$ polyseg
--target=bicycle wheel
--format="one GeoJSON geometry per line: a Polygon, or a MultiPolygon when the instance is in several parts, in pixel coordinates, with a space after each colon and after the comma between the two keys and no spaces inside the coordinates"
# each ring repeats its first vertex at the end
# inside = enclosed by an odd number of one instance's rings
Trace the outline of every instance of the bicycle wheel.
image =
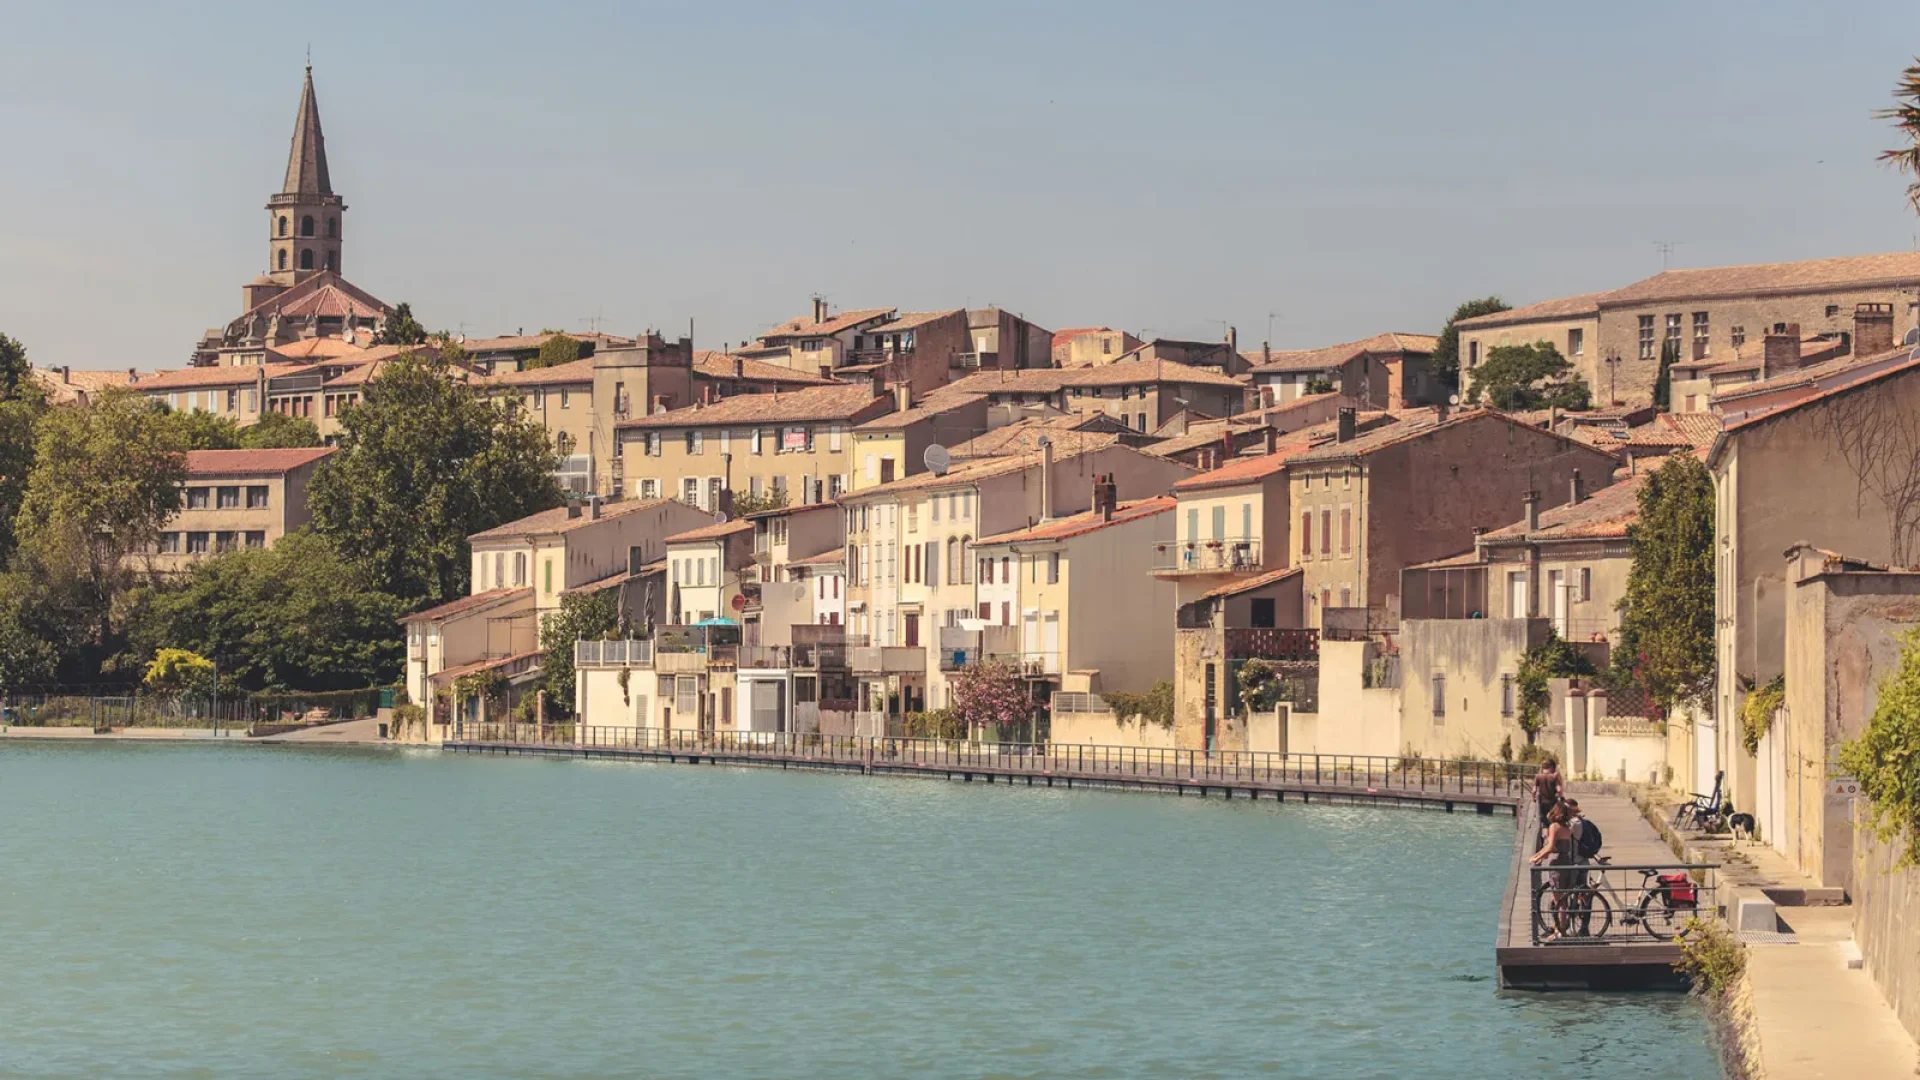
{"type": "Polygon", "coordinates": [[[1610,928],[1613,915],[1610,901],[1605,892],[1590,884],[1573,891],[1569,897],[1568,911],[1569,935],[1604,940],[1610,928]]]}
{"type": "Polygon", "coordinates": [[[1679,807],[1673,815],[1672,826],[1677,830],[1683,830],[1692,827],[1697,816],[1698,807],[1690,802],[1679,807]]]}
{"type": "Polygon", "coordinates": [[[1672,941],[1678,937],[1684,924],[1693,914],[1693,910],[1672,908],[1657,892],[1650,890],[1642,897],[1636,910],[1637,920],[1644,931],[1658,941],[1672,941]]]}

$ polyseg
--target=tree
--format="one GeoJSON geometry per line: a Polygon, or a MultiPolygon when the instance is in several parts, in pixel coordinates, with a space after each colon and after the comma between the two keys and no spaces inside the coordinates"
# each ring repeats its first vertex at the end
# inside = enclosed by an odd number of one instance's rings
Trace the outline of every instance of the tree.
{"type": "Polygon", "coordinates": [[[239,446],[245,449],[308,448],[322,446],[322,440],[315,424],[310,420],[275,412],[264,412],[257,421],[239,432],[239,446]]]}
{"type": "Polygon", "coordinates": [[[1900,866],[1920,865],[1920,633],[1906,632],[1898,666],[1879,684],[1876,706],[1862,735],[1841,745],[1839,759],[1841,773],[1855,777],[1868,801],[1868,822],[1884,841],[1904,840],[1900,866]]]}
{"type": "Polygon", "coordinates": [[[1662,411],[1671,411],[1671,368],[1679,360],[1679,339],[1670,337],[1662,343],[1657,377],[1653,392],[1654,405],[1662,411]]]}
{"type": "Polygon", "coordinates": [[[1323,375],[1316,375],[1309,378],[1303,388],[1303,394],[1308,395],[1315,395],[1332,393],[1335,387],[1332,381],[1323,375]]]}
{"type": "Polygon", "coordinates": [[[178,648],[222,658],[222,684],[238,689],[264,691],[356,689],[391,682],[400,672],[403,645],[397,621],[404,609],[400,601],[376,590],[326,539],[304,531],[283,536],[273,548],[233,551],[196,563],[186,574],[138,591],[129,601],[128,634],[134,662],[178,648]]]}
{"type": "Polygon", "coordinates": [[[572,362],[580,358],[581,344],[579,340],[569,335],[556,332],[547,337],[541,345],[537,355],[526,363],[529,369],[546,368],[572,362]]]}
{"type": "Polygon", "coordinates": [[[401,302],[388,312],[375,338],[375,344],[394,345],[416,345],[426,342],[428,335],[426,330],[414,317],[408,302],[401,302]]]}
{"type": "Polygon", "coordinates": [[[1908,199],[1915,212],[1920,212],[1920,57],[1916,63],[1903,71],[1894,93],[1896,106],[1876,112],[1876,118],[1892,120],[1901,137],[1899,146],[1882,152],[1879,159],[1915,178],[1906,191],[1908,199]]]}
{"type": "Polygon", "coordinates": [[[1530,745],[1545,724],[1550,697],[1549,679],[1594,675],[1596,670],[1590,659],[1550,628],[1546,639],[1528,648],[1522,655],[1515,680],[1518,700],[1518,721],[1530,745]]]}
{"type": "Polygon", "coordinates": [[[27,479],[33,465],[37,423],[46,407],[45,393],[33,379],[24,345],[0,333],[0,567],[8,566],[15,544],[15,519],[24,496],[27,479]]]}
{"type": "Polygon", "coordinates": [[[1551,343],[1542,341],[1531,344],[1498,346],[1488,351],[1486,358],[1474,369],[1468,400],[1477,402],[1484,396],[1496,408],[1508,411],[1556,407],[1568,410],[1584,410],[1590,406],[1590,393],[1584,379],[1572,372],[1572,366],[1551,343]]]}
{"type": "Polygon", "coordinates": [[[134,556],[154,546],[165,523],[179,511],[185,468],[185,437],[171,416],[131,391],[115,389],[81,405],[48,410],[37,423],[34,466],[28,476],[18,518],[19,559],[39,585],[57,591],[89,613],[96,629],[92,641],[104,645],[110,635],[109,619],[115,602],[135,578],[134,556]]]}
{"type": "Polygon", "coordinates": [[[776,489],[769,487],[760,494],[756,495],[750,492],[732,491],[731,508],[732,515],[735,519],[754,514],[783,509],[789,505],[788,497],[784,489],[776,489]]]}
{"type": "Polygon", "coordinates": [[[0,694],[17,692],[27,688],[54,683],[62,652],[56,645],[57,629],[46,624],[47,609],[34,602],[38,590],[23,573],[0,574],[0,694]]]}
{"type": "Polygon", "coordinates": [[[0,398],[12,397],[20,392],[22,385],[31,381],[31,367],[24,344],[0,332],[0,398]]]}
{"type": "Polygon", "coordinates": [[[969,731],[978,731],[990,725],[998,727],[1003,732],[1023,732],[1034,717],[1035,704],[1025,682],[1016,666],[1004,661],[990,660],[962,668],[951,679],[952,710],[967,726],[969,731]]]}
{"type": "Polygon", "coordinates": [[[1628,530],[1632,561],[1622,611],[1619,646],[1613,653],[1613,682],[1639,686],[1664,710],[1685,702],[1704,703],[1711,700],[1714,680],[1714,485],[1705,465],[1692,455],[1674,455],[1647,476],[1638,495],[1638,519],[1628,530]]]}
{"type": "Polygon", "coordinates": [[[1287,691],[1287,685],[1273,664],[1263,659],[1256,658],[1245,661],[1236,674],[1236,682],[1242,706],[1246,712],[1263,713],[1271,711],[1287,691]]]}
{"type": "Polygon", "coordinates": [[[572,715],[575,697],[574,643],[578,640],[599,640],[619,629],[618,590],[609,588],[563,594],[559,610],[545,621],[540,630],[540,645],[543,652],[543,684],[547,697],[547,715],[572,715]]]}
{"type": "Polygon", "coordinates": [[[1445,385],[1456,388],[1459,384],[1459,343],[1456,322],[1509,310],[1509,306],[1496,295],[1461,303],[1449,318],[1438,337],[1438,342],[1431,359],[1431,367],[1437,379],[1445,385]]]}
{"type": "Polygon", "coordinates": [[[232,450],[242,447],[241,431],[234,419],[198,410],[174,411],[155,403],[152,407],[163,412],[178,430],[187,450],[232,450]]]}
{"type": "Polygon", "coordinates": [[[159,650],[146,669],[143,682],[150,690],[167,695],[197,694],[202,695],[214,692],[217,669],[213,662],[188,649],[164,648],[159,650]]]}
{"type": "Polygon", "coordinates": [[[560,504],[563,495],[553,475],[561,459],[540,425],[523,412],[517,398],[495,400],[481,396],[436,356],[412,354],[388,362],[367,385],[363,401],[342,414],[336,452],[323,462],[310,485],[309,506],[316,531],[328,537],[349,561],[365,570],[371,587],[411,602],[446,600],[466,594],[470,561],[467,536],[560,504]]]}

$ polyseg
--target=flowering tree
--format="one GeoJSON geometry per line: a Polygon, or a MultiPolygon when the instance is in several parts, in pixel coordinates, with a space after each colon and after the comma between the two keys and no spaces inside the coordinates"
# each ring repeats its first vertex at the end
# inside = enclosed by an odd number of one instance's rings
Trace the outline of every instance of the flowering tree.
{"type": "Polygon", "coordinates": [[[1035,704],[1018,670],[1012,663],[991,660],[963,668],[954,677],[952,685],[952,711],[962,719],[971,732],[987,725],[998,725],[1003,730],[1025,730],[1035,715],[1035,704]]]}

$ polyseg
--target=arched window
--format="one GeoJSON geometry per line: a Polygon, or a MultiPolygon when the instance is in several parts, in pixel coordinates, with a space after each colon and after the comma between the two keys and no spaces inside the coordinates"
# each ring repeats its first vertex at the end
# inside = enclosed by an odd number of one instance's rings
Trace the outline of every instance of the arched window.
{"type": "Polygon", "coordinates": [[[278,254],[278,269],[283,270],[287,268],[288,262],[288,255],[287,251],[283,249],[278,254]]]}
{"type": "Polygon", "coordinates": [[[301,228],[301,235],[304,237],[310,237],[314,235],[314,219],[310,214],[302,217],[301,228]]]}
{"type": "Polygon", "coordinates": [[[338,219],[331,217],[327,219],[327,234],[328,238],[338,238],[338,219]]]}
{"type": "Polygon", "coordinates": [[[330,271],[335,271],[338,269],[337,262],[337,252],[329,251],[326,255],[325,264],[325,268],[330,271]]]}
{"type": "Polygon", "coordinates": [[[311,249],[302,249],[300,256],[300,269],[309,270],[313,269],[313,254],[311,249]]]}
{"type": "Polygon", "coordinates": [[[284,237],[288,235],[289,220],[284,214],[278,217],[278,235],[284,237]]]}

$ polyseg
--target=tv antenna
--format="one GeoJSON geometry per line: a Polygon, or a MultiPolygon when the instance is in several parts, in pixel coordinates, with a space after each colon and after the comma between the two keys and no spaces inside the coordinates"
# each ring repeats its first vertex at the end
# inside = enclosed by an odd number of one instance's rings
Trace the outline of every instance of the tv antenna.
{"type": "Polygon", "coordinates": [[[1663,271],[1669,268],[1671,257],[1675,248],[1679,247],[1681,242],[1673,241],[1654,241],[1653,245],[1661,254],[1663,271]]]}

